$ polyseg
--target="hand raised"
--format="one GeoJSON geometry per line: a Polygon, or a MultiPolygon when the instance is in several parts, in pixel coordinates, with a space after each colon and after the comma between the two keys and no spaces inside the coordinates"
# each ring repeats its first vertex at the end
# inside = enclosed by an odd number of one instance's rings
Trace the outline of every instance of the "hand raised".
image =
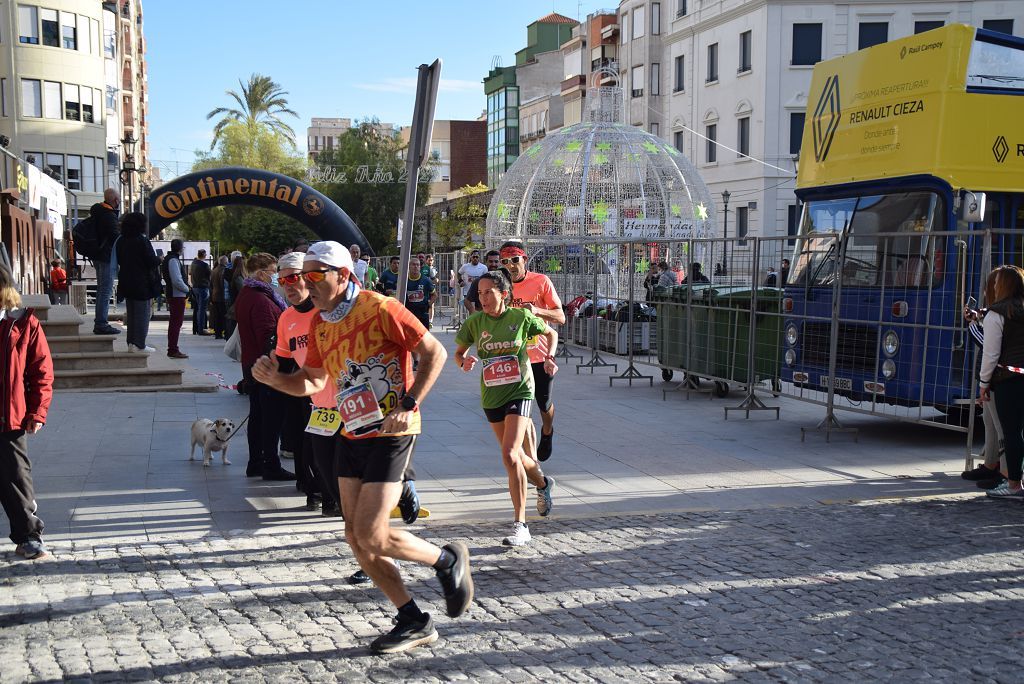
{"type": "Polygon", "coordinates": [[[280,366],[275,353],[271,352],[270,354],[260,357],[255,363],[252,369],[252,372],[255,379],[264,384],[270,385],[279,371],[280,366]]]}

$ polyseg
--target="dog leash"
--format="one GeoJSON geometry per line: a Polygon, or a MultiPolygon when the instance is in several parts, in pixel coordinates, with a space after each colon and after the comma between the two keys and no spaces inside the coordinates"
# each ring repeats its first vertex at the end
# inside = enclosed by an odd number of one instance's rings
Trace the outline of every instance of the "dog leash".
{"type": "Polygon", "coordinates": [[[224,442],[225,444],[231,440],[240,430],[243,425],[248,421],[250,415],[247,415],[242,421],[235,429],[232,433],[224,442]]]}

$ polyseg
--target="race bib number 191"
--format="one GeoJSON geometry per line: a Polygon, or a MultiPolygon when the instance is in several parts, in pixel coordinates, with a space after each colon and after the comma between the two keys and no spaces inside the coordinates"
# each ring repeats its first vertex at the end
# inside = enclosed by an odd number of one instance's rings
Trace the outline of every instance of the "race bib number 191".
{"type": "Polygon", "coordinates": [[[366,426],[381,422],[384,418],[372,389],[367,382],[350,388],[338,394],[338,411],[347,431],[351,432],[366,426]]]}
{"type": "Polygon", "coordinates": [[[494,387],[518,383],[522,380],[518,356],[504,355],[489,359],[483,360],[483,378],[485,387],[494,387]]]}
{"type": "Polygon", "coordinates": [[[332,436],[337,432],[341,424],[339,412],[334,410],[323,408],[314,408],[304,432],[318,435],[327,436],[332,436]]]}

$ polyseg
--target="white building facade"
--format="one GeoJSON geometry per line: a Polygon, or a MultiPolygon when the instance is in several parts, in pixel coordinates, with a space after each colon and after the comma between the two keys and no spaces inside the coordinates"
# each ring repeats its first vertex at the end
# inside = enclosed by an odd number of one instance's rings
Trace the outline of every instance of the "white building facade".
{"type": "Polygon", "coordinates": [[[847,0],[837,3],[789,0],[626,0],[619,5],[620,45],[620,71],[625,89],[627,121],[658,135],[685,153],[698,167],[721,211],[724,207],[722,192],[729,191],[728,236],[777,236],[797,233],[799,206],[793,189],[813,64],[875,44],[929,30],[950,23],[963,23],[1024,36],[1024,3],[1001,0],[847,0]]]}

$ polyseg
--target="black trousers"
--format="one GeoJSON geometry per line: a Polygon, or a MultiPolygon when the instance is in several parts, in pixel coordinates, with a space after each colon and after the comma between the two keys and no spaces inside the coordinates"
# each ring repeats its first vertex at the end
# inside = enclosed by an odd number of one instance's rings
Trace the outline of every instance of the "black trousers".
{"type": "Polygon", "coordinates": [[[247,433],[250,469],[261,469],[263,474],[271,474],[280,470],[279,443],[285,412],[285,404],[287,396],[253,379],[250,368],[243,368],[243,375],[249,387],[250,412],[247,433]]]}
{"type": "Polygon", "coordinates": [[[287,404],[281,439],[281,449],[293,452],[298,489],[307,495],[320,494],[322,489],[321,482],[316,472],[316,466],[311,444],[307,438],[312,436],[305,432],[311,412],[311,405],[308,397],[296,397],[288,396],[285,400],[287,404]]]}
{"type": "Polygon", "coordinates": [[[224,301],[213,301],[210,305],[210,312],[211,326],[214,331],[214,336],[219,337],[226,338],[226,306],[224,301]]]}
{"type": "Polygon", "coordinates": [[[31,540],[40,540],[44,527],[43,521],[36,515],[37,507],[31,473],[32,467],[28,457],[26,433],[22,430],[15,431],[0,432],[0,501],[9,520],[11,529],[10,539],[17,545],[31,540]]]}
{"type": "Polygon", "coordinates": [[[1003,431],[1008,479],[1018,481],[1022,479],[1022,465],[1024,465],[1024,377],[1014,377],[1000,382],[994,386],[992,394],[994,398],[996,411],[1003,431]]]}

